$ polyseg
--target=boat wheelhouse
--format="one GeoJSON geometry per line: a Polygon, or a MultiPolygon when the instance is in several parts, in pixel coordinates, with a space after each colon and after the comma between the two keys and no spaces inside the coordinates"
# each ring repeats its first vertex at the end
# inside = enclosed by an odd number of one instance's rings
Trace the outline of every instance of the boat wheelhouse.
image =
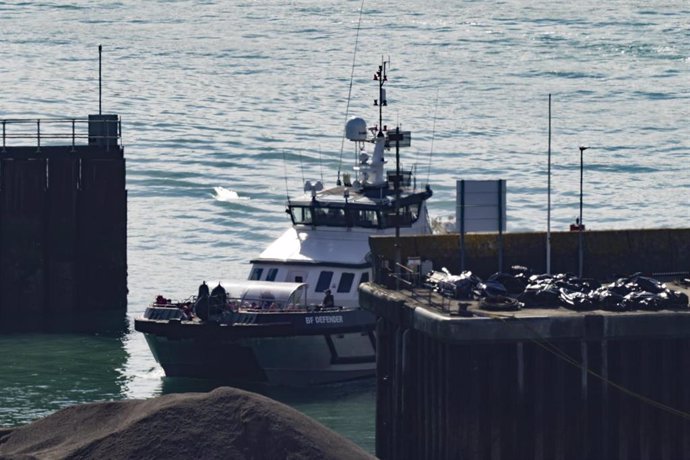
{"type": "Polygon", "coordinates": [[[427,188],[420,191],[405,192],[395,206],[395,191],[393,186],[359,189],[343,185],[313,193],[297,199],[291,199],[286,208],[293,225],[252,262],[249,280],[303,282],[309,285],[308,297],[318,300],[328,288],[334,293],[336,303],[351,306],[357,305],[357,288],[360,283],[369,281],[371,267],[368,238],[372,235],[391,235],[397,230],[402,234],[431,234],[425,201],[431,196],[431,190],[427,188]]]}
{"type": "Polygon", "coordinates": [[[369,280],[372,264],[369,255],[369,237],[373,235],[412,234],[431,234],[431,228],[425,202],[433,195],[429,185],[418,189],[412,170],[401,168],[399,160],[400,149],[411,145],[411,132],[390,129],[383,123],[382,112],[387,103],[384,85],[388,80],[386,73],[387,62],[383,62],[374,76],[379,85],[379,97],[375,104],[379,110],[379,123],[370,128],[364,119],[354,116],[345,126],[345,137],[354,143],[355,173],[339,175],[335,187],[325,188],[321,182],[305,182],[303,196],[288,199],[286,210],[293,225],[255,259],[251,260],[252,266],[248,279],[270,281],[303,282],[309,285],[308,296],[315,299],[330,289],[337,303],[350,306],[358,306],[358,285],[369,280]],[[393,171],[385,171],[385,152],[395,150],[396,162],[393,171]]]}

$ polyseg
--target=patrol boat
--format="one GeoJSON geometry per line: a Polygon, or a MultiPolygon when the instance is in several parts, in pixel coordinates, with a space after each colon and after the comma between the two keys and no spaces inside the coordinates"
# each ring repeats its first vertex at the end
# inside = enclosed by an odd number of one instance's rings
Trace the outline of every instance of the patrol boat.
{"type": "Polygon", "coordinates": [[[147,309],[143,317],[135,320],[135,329],[144,333],[154,356],[168,376],[215,378],[283,384],[320,384],[375,376],[375,318],[358,306],[358,285],[370,280],[372,265],[368,240],[371,235],[428,234],[432,232],[425,202],[433,195],[429,185],[418,190],[411,170],[400,169],[399,149],[410,146],[411,133],[389,128],[383,124],[383,109],[386,105],[387,62],[383,61],[373,77],[378,83],[378,124],[370,128],[364,119],[355,117],[346,122],[345,135],[354,145],[354,174],[339,174],[335,187],[325,188],[321,182],[305,182],[303,196],[288,199],[287,210],[293,225],[251,262],[249,280],[239,283],[221,282],[205,301],[205,288],[187,302],[172,303],[162,298],[147,309]],[[385,171],[385,155],[392,150],[396,155],[395,170],[385,171]],[[329,301],[327,306],[320,301],[328,293],[329,301]]]}

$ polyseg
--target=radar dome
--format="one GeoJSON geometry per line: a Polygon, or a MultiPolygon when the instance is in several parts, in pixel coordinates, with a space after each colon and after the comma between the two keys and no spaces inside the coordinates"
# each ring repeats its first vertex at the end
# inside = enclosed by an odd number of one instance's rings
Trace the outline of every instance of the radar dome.
{"type": "Polygon", "coordinates": [[[353,117],[346,123],[345,132],[347,138],[352,141],[365,141],[367,137],[367,127],[366,122],[364,119],[357,117],[353,117]]]}

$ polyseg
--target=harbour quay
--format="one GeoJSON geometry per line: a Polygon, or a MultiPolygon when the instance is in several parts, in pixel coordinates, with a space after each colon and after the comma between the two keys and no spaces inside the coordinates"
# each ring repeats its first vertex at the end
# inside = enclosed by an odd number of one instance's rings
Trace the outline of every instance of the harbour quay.
{"type": "Polygon", "coordinates": [[[98,114],[80,118],[22,119],[0,119],[2,143],[0,147],[0,330],[4,332],[29,331],[95,331],[124,326],[127,303],[127,201],[124,148],[121,144],[121,125],[119,116],[114,114],[98,114]]]}
{"type": "MultiPolygon", "coordinates": [[[[360,285],[360,305],[376,315],[377,353],[376,456],[391,459],[683,459],[690,453],[690,309],[685,308],[613,311],[603,309],[573,310],[558,305],[499,309],[477,299],[450,299],[424,286],[424,280],[408,268],[421,266],[460,272],[459,234],[422,237],[370,238],[375,271],[373,282],[360,285]]],[[[690,266],[690,229],[585,231],[584,276],[607,282],[627,273],[642,272],[665,283],[667,289],[688,296],[687,271],[690,266]]],[[[497,264],[530,266],[536,274],[545,271],[545,233],[465,234],[464,268],[485,279],[499,268],[497,264]]],[[[578,234],[559,232],[551,234],[552,272],[578,272],[578,234]]]]}

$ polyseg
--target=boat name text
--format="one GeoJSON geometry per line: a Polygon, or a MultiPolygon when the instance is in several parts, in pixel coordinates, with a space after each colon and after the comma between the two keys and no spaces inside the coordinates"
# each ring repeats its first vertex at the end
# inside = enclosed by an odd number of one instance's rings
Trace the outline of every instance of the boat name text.
{"type": "Polygon", "coordinates": [[[339,323],[343,323],[343,319],[342,315],[335,315],[333,316],[323,316],[309,317],[305,317],[305,323],[308,325],[316,324],[339,323]]]}

